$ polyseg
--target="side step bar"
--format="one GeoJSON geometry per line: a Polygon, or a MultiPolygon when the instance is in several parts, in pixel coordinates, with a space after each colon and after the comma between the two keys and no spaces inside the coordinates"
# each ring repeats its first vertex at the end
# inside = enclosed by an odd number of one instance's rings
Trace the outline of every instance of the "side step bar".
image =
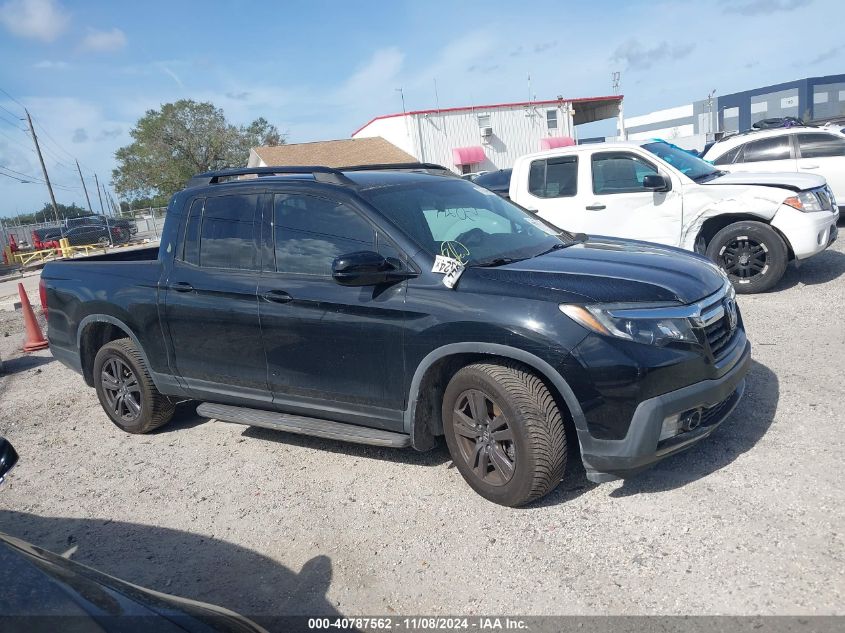
{"type": "Polygon", "coordinates": [[[363,444],[387,447],[402,448],[410,446],[410,437],[405,434],[397,433],[355,425],[302,416],[220,404],[201,403],[196,410],[199,415],[221,421],[272,429],[293,433],[363,444]]]}

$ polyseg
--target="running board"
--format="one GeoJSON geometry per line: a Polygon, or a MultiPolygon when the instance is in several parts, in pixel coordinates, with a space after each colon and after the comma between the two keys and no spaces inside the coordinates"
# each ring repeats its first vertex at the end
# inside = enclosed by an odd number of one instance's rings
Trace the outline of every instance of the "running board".
{"type": "Polygon", "coordinates": [[[197,407],[197,413],[202,416],[222,421],[283,431],[291,433],[313,436],[355,443],[387,447],[402,448],[410,446],[410,436],[403,434],[316,418],[220,404],[202,403],[197,407]]]}

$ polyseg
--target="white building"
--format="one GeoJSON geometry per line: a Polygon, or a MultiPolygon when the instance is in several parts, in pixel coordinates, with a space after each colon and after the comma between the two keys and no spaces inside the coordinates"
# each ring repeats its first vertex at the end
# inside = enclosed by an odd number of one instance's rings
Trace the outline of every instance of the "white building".
{"type": "Polygon", "coordinates": [[[422,162],[437,163],[451,168],[460,173],[470,173],[511,167],[516,158],[524,154],[571,144],[577,141],[576,125],[617,117],[621,128],[625,126],[622,117],[622,95],[614,96],[577,99],[564,99],[425,110],[377,116],[352,134],[352,138],[382,137],[422,162]]]}

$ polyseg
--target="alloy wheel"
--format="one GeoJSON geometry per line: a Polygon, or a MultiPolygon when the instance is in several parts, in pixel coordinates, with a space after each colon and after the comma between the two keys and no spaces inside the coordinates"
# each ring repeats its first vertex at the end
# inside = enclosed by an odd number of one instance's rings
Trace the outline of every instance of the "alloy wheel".
{"type": "Polygon", "coordinates": [[[720,251],[720,257],[722,265],[727,274],[740,280],[747,280],[766,273],[769,267],[768,256],[768,249],[765,244],[746,236],[731,239],[720,251]]]}
{"type": "Polygon", "coordinates": [[[502,486],[508,483],[514,475],[516,458],[516,452],[513,440],[513,433],[506,416],[490,396],[477,389],[471,389],[460,393],[453,411],[453,426],[461,457],[471,469],[474,475],[488,485],[502,486]]]}
{"type": "Polygon", "coordinates": [[[141,395],[139,382],[132,369],[121,359],[117,357],[111,357],[103,364],[101,374],[101,382],[107,404],[113,414],[125,422],[132,422],[137,419],[141,412],[141,395]]]}

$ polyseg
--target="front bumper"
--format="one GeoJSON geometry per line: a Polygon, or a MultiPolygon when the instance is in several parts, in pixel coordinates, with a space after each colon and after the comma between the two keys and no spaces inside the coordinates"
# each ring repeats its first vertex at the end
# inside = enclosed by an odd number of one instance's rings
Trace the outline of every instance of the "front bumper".
{"type": "Polygon", "coordinates": [[[686,449],[708,436],[729,416],[744,393],[746,375],[751,363],[750,344],[746,343],[732,369],[718,379],[706,380],[688,386],[641,402],[636,408],[626,437],[619,440],[596,439],[587,432],[579,430],[578,436],[583,460],[588,480],[599,483],[634,475],[661,459],[686,449]],[[702,424],[697,428],[661,442],[659,439],[664,418],[700,407],[705,407],[702,424]]]}
{"type": "Polygon", "coordinates": [[[838,210],[831,211],[803,212],[786,205],[781,205],[771,222],[772,226],[779,230],[786,238],[791,246],[796,259],[801,260],[812,256],[826,249],[837,237],[837,223],[839,216],[838,210]]]}

